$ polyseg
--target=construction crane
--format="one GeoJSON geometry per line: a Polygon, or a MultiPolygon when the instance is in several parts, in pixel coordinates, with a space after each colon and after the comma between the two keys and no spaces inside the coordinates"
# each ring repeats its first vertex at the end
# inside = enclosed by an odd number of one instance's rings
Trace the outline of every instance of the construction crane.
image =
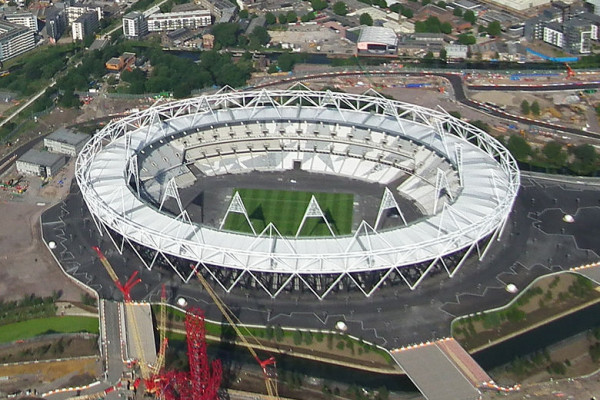
{"type": "Polygon", "coordinates": [[[568,63],[565,63],[565,66],[567,70],[567,78],[574,78],[576,75],[575,71],[572,69],[568,63]]]}
{"type": "MultiPolygon", "coordinates": [[[[101,262],[118,289],[122,292],[125,302],[126,314],[130,321],[130,325],[133,331],[133,341],[135,345],[138,358],[138,363],[143,380],[149,380],[153,374],[156,365],[151,366],[146,361],[141,343],[141,337],[139,332],[134,310],[135,304],[133,304],[130,292],[134,286],[141,282],[141,278],[137,278],[138,271],[135,271],[123,286],[119,279],[112,266],[97,245],[92,247],[96,252],[101,262]]],[[[161,351],[163,346],[161,342],[161,351]]]]}
{"type": "Polygon", "coordinates": [[[214,360],[210,363],[207,353],[206,334],[203,310],[196,308],[191,308],[187,310],[185,323],[186,329],[188,352],[189,371],[163,371],[159,374],[152,377],[151,381],[146,384],[150,385],[155,396],[165,400],[215,400],[219,399],[218,392],[222,378],[222,368],[220,360],[214,360]]]}
{"type": "Polygon", "coordinates": [[[165,360],[166,349],[168,345],[168,340],[166,337],[166,289],[163,283],[161,293],[161,299],[159,315],[159,324],[158,328],[159,332],[159,339],[160,347],[156,363],[152,366],[152,370],[153,374],[158,374],[164,368],[165,360]]]}
{"type": "Polygon", "coordinates": [[[94,249],[103,265],[110,277],[113,281],[115,285],[123,295],[126,302],[132,301],[130,293],[134,286],[141,282],[141,278],[137,278],[138,271],[134,271],[134,272],[123,286],[121,283],[117,275],[112,267],[110,263],[106,258],[98,246],[92,246],[92,249],[94,249]]]}
{"type": "Polygon", "coordinates": [[[202,274],[196,271],[196,276],[220,311],[234,330],[241,341],[261,367],[266,387],[267,395],[272,399],[279,399],[277,382],[276,365],[276,360],[272,356],[264,360],[261,360],[255,350],[253,345],[249,342],[248,337],[254,340],[258,348],[262,346],[246,327],[244,333],[239,326],[243,326],[234,314],[220,298],[202,275],[202,274]]]}
{"type": "MultiPolygon", "coordinates": [[[[151,365],[147,362],[142,346],[142,342],[136,319],[134,306],[130,293],[131,288],[141,281],[137,276],[137,271],[133,273],[125,285],[121,285],[117,275],[109,262],[97,246],[94,248],[107,272],[117,287],[124,294],[126,313],[129,322],[128,326],[134,331],[132,336],[137,354],[137,359],[142,379],[145,383],[146,391],[166,400],[216,400],[218,396],[218,391],[221,381],[222,371],[220,361],[216,360],[209,364],[207,354],[203,311],[199,309],[189,309],[186,318],[186,330],[188,345],[188,356],[190,368],[190,373],[175,371],[165,372],[164,367],[166,350],[168,342],[166,335],[166,288],[162,285],[159,328],[160,342],[160,349],[155,363],[151,365]]],[[[141,380],[136,380],[133,387],[137,388],[141,380]]]]}

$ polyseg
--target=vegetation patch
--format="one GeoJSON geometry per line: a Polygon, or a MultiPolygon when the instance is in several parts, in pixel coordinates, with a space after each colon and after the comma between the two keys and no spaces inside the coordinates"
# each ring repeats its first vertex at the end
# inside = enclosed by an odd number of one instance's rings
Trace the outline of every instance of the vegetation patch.
{"type": "Polygon", "coordinates": [[[0,327],[0,343],[12,342],[46,334],[59,333],[68,333],[87,332],[95,334],[99,334],[99,323],[98,318],[90,317],[66,316],[58,317],[41,318],[4,325],[0,327]]]}
{"type": "Polygon", "coordinates": [[[471,350],[503,338],[521,330],[525,330],[556,315],[600,298],[600,293],[596,291],[594,283],[581,275],[569,273],[542,278],[525,291],[511,304],[497,311],[480,313],[473,316],[455,320],[452,325],[452,334],[467,350],[471,350]]]}

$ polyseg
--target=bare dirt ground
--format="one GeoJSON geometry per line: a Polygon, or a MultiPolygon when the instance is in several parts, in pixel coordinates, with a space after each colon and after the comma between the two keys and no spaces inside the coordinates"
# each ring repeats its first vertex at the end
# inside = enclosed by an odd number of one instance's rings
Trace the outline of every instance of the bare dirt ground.
{"type": "MultiPolygon", "coordinates": [[[[2,220],[0,227],[0,299],[5,300],[13,300],[21,298],[25,295],[33,293],[39,296],[47,296],[52,295],[54,291],[62,291],[62,300],[80,301],[82,291],[64,275],[46,247],[41,238],[39,218],[44,210],[67,195],[71,179],[73,178],[74,162],[70,163],[57,178],[41,189],[41,179],[33,177],[26,177],[29,181],[29,188],[23,195],[18,196],[8,191],[0,191],[0,213],[2,220]]],[[[15,171],[9,171],[1,179],[5,180],[7,176],[16,176],[15,171]]]]}
{"type": "MultiPolygon", "coordinates": [[[[27,340],[3,345],[0,348],[0,363],[14,363],[41,360],[53,360],[59,358],[85,357],[98,355],[97,335],[84,335],[80,336],[72,335],[58,335],[50,337],[40,337],[27,340]]],[[[4,372],[0,368],[0,375],[4,372]]]]}
{"type": "Polygon", "coordinates": [[[0,398],[2,393],[10,393],[17,390],[22,390],[28,388],[37,388],[38,392],[43,392],[49,388],[62,386],[66,387],[84,385],[93,382],[98,373],[98,360],[94,357],[85,358],[35,363],[27,363],[19,365],[0,366],[0,376],[9,378],[4,380],[0,381],[0,398]]]}

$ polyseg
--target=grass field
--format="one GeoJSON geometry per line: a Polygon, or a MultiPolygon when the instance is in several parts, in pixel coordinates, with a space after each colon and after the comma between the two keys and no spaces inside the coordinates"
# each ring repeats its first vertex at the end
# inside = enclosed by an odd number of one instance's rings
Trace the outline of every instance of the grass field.
{"type": "Polygon", "coordinates": [[[4,343],[22,339],[25,339],[48,333],[69,333],[82,332],[99,333],[99,327],[98,318],[90,317],[64,316],[62,317],[54,317],[34,319],[0,326],[0,343],[4,343]]]}
{"type": "MultiPolygon", "coordinates": [[[[302,220],[303,216],[313,194],[336,235],[350,234],[352,228],[353,206],[353,194],[345,193],[329,193],[249,189],[234,189],[233,193],[238,191],[255,230],[259,233],[271,222],[275,225],[281,234],[285,236],[294,236],[302,220]]],[[[319,218],[308,218],[299,236],[331,236],[324,221],[319,218]]],[[[248,233],[252,232],[243,214],[229,213],[224,227],[228,230],[248,233]]]]}

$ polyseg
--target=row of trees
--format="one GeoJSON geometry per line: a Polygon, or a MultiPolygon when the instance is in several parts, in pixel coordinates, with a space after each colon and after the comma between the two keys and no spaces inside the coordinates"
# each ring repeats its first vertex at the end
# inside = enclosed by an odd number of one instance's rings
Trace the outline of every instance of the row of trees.
{"type": "Polygon", "coordinates": [[[242,35],[242,30],[240,25],[236,23],[221,23],[213,26],[212,33],[215,38],[215,49],[218,50],[222,48],[235,47],[248,48],[253,50],[258,49],[270,42],[270,36],[266,28],[258,25],[249,35],[242,35]]]}
{"type": "Polygon", "coordinates": [[[525,115],[534,114],[532,115],[539,116],[541,112],[541,111],[539,103],[536,101],[534,101],[530,104],[527,100],[523,100],[520,105],[521,113],[525,115]]]}
{"type": "Polygon", "coordinates": [[[567,168],[579,175],[593,175],[598,169],[598,155],[594,147],[588,144],[584,144],[576,146],[571,146],[566,151],[561,143],[554,141],[548,142],[541,149],[535,149],[522,137],[518,135],[511,135],[505,143],[509,150],[517,160],[535,166],[553,169],[567,168]]]}
{"type": "MultiPolygon", "coordinates": [[[[127,42],[86,53],[78,68],[74,68],[63,78],[57,84],[63,93],[62,97],[67,97],[75,91],[83,91],[87,90],[91,81],[100,79],[106,72],[104,65],[106,60],[119,55],[126,51],[135,52],[138,58],[147,58],[153,67],[152,72],[148,73],[138,69],[122,72],[121,79],[129,85],[123,90],[129,93],[155,93],[165,91],[172,92],[175,97],[182,97],[189,96],[192,90],[217,85],[243,86],[249,77],[252,70],[252,63],[249,55],[234,63],[229,54],[222,54],[216,51],[206,51],[202,53],[198,63],[168,53],[161,50],[158,45],[147,43],[127,42]]],[[[221,40],[227,40],[226,35],[220,35],[221,40]]]]}

